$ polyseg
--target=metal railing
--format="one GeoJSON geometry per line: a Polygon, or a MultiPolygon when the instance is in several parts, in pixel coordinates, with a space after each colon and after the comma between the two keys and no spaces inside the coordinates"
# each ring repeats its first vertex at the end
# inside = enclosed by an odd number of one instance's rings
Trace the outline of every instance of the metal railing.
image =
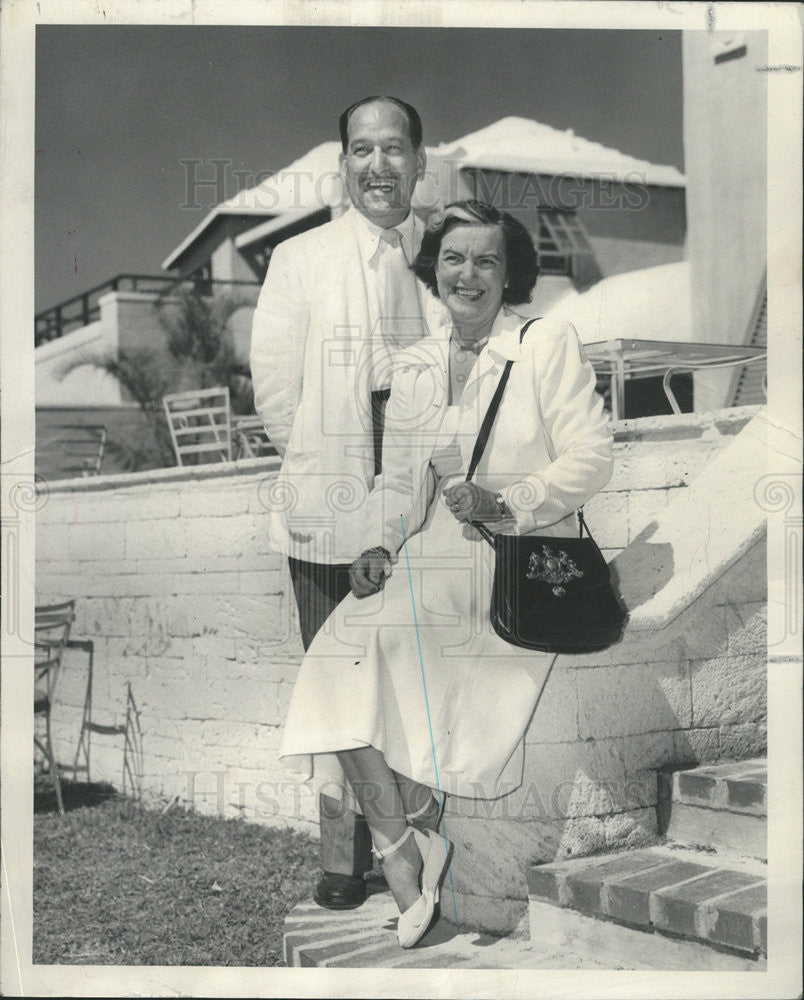
{"type": "MultiPolygon", "coordinates": [[[[702,364],[688,363],[683,363],[670,367],[665,373],[662,380],[662,387],[673,412],[678,415],[682,412],[671,387],[671,379],[676,373],[685,372],[696,372],[700,370],[706,370],[742,366],[746,368],[753,363],[767,364],[767,355],[763,353],[751,357],[728,360],[717,363],[706,363],[702,364]]],[[[767,400],[767,371],[762,382],[762,391],[767,400]]]]}
{"type": "Polygon", "coordinates": [[[134,291],[154,293],[162,298],[181,285],[192,285],[199,295],[211,296],[215,286],[260,286],[260,282],[256,280],[222,280],[203,278],[178,278],[174,276],[130,274],[125,272],[35,315],[35,347],[54,340],[70,332],[88,325],[100,317],[99,299],[105,294],[114,291],[134,291]]]}

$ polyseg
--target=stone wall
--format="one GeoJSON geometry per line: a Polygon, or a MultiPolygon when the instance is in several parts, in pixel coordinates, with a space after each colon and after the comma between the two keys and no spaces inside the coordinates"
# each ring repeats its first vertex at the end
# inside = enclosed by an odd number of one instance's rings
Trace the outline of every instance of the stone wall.
{"type": "MultiPolygon", "coordinates": [[[[720,543],[724,553],[703,562],[698,578],[690,575],[695,543],[684,501],[704,504],[706,494],[691,496],[710,472],[734,494],[728,477],[719,472],[755,409],[621,422],[616,427],[617,468],[611,483],[586,508],[591,528],[612,564],[633,615],[623,642],[600,655],[558,658],[528,732],[524,780],[521,788],[495,801],[450,798],[445,823],[457,849],[452,870],[460,923],[508,930],[524,911],[528,863],[644,842],[657,833],[658,772],[664,768],[764,752],[764,546],[755,524],[720,543]],[[687,586],[692,607],[675,593],[687,586]]],[[[92,719],[104,725],[123,723],[129,686],[136,712],[130,715],[130,759],[145,797],[178,800],[201,811],[316,832],[313,793],[280,765],[275,754],[302,650],[284,560],[267,548],[264,526],[268,488],[276,469],[271,459],[52,484],[37,517],[37,602],[77,597],[76,637],[91,638],[96,646],[92,719]]],[[[60,760],[70,761],[76,744],[86,681],[85,655],[70,651],[61,683],[55,733],[60,760]]],[[[92,736],[92,777],[121,785],[124,759],[122,736],[92,736]]]]}

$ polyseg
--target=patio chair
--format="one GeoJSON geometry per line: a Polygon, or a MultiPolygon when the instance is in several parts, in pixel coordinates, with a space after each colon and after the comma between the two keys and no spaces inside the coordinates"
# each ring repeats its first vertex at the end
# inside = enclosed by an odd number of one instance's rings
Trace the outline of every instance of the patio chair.
{"type": "Polygon", "coordinates": [[[91,734],[105,737],[122,736],[123,765],[122,772],[122,790],[125,795],[128,782],[135,793],[137,789],[135,762],[141,755],[141,736],[139,724],[139,714],[132,694],[130,682],[126,682],[126,706],[125,717],[122,722],[101,723],[93,720],[93,680],[94,646],[91,640],[70,640],[67,644],[68,648],[81,648],[89,653],[89,658],[81,728],[73,765],[60,765],[62,771],[69,770],[75,774],[84,773],[87,782],[91,782],[91,734]]]}
{"type": "Polygon", "coordinates": [[[54,428],[51,437],[36,448],[37,472],[49,479],[58,479],[100,475],[107,438],[107,431],[105,425],[87,424],[64,424],[54,428]]]}
{"type": "Polygon", "coordinates": [[[34,715],[44,718],[44,733],[34,733],[34,741],[47,763],[50,776],[54,786],[59,813],[63,815],[64,810],[58,763],[52,737],[51,718],[64,650],[69,642],[70,631],[74,617],[75,600],[50,605],[36,606],[35,611],[34,667],[35,674],[34,697],[34,715]]]}
{"type": "Polygon", "coordinates": [[[232,420],[232,426],[234,442],[235,459],[274,456],[278,454],[276,448],[271,442],[260,417],[255,415],[235,416],[232,420]]]}
{"type": "Polygon", "coordinates": [[[120,727],[114,726],[103,726],[95,724],[92,719],[92,704],[94,657],[94,641],[85,639],[69,639],[64,647],[71,649],[79,649],[87,653],[87,680],[85,690],[81,727],[73,765],[60,764],[61,772],[69,770],[75,775],[85,772],[87,782],[91,781],[90,772],[90,746],[89,735],[93,732],[108,734],[115,734],[120,731],[120,727]],[[79,764],[82,757],[84,762],[79,764]]]}
{"type": "Polygon", "coordinates": [[[205,462],[232,461],[231,423],[229,393],[228,386],[169,394],[162,398],[178,466],[204,463],[205,462]]]}

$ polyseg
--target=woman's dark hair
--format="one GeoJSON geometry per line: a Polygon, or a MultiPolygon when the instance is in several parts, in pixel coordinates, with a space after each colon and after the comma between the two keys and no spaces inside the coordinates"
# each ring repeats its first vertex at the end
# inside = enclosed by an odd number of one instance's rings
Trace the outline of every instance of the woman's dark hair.
{"type": "Polygon", "coordinates": [[[398,107],[406,116],[408,124],[408,132],[411,143],[414,149],[418,149],[421,145],[423,137],[423,128],[421,118],[413,106],[397,98],[389,96],[371,96],[355,102],[342,113],[339,119],[339,130],[343,153],[347,152],[348,142],[348,123],[355,110],[364,105],[376,102],[383,102],[390,103],[398,107]]]}
{"type": "Polygon", "coordinates": [[[436,266],[443,238],[451,229],[461,225],[494,225],[499,227],[503,233],[506,254],[506,287],[503,293],[503,303],[511,306],[530,302],[533,289],[540,271],[537,254],[532,238],[524,225],[507,213],[481,201],[473,200],[461,200],[449,204],[429,221],[417,256],[412,266],[413,273],[438,297],[436,274],[436,266]]]}

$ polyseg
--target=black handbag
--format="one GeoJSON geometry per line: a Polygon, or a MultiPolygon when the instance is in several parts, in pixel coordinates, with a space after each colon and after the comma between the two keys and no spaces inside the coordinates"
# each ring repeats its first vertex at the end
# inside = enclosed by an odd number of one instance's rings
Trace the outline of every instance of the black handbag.
{"type": "MultiPolygon", "coordinates": [[[[495,569],[490,611],[491,625],[501,638],[516,646],[552,653],[583,653],[601,650],[619,641],[627,617],[612,588],[608,566],[578,509],[579,533],[578,538],[534,535],[495,534],[479,521],[469,522],[495,550],[495,569]]],[[[513,363],[508,360],[481,426],[465,481],[471,481],[488,439],[513,363]]],[[[520,342],[531,324],[533,320],[522,328],[520,342]]]]}

